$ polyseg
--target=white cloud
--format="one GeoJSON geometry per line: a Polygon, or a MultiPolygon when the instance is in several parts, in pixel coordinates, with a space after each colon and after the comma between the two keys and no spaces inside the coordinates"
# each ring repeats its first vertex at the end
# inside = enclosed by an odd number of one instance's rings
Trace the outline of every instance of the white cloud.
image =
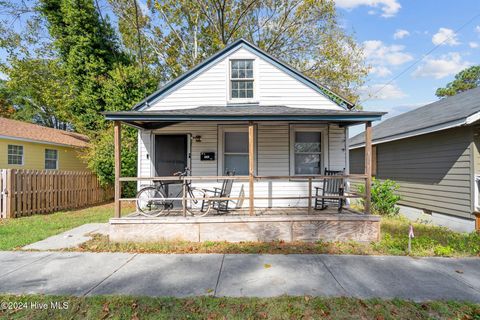
{"type": "MultiPolygon", "coordinates": [[[[353,9],[360,6],[367,6],[375,8],[379,8],[382,12],[382,16],[387,18],[395,16],[397,14],[401,7],[400,3],[396,0],[335,0],[336,5],[341,8],[349,10],[353,9]]],[[[370,10],[368,14],[372,14],[372,10],[370,10]]]]}
{"type": "Polygon", "coordinates": [[[475,27],[475,31],[478,33],[480,33],[480,25],[478,25],[475,27]]]}
{"type": "Polygon", "coordinates": [[[385,84],[380,83],[368,86],[364,86],[359,89],[360,93],[361,99],[379,100],[383,100],[398,99],[405,97],[406,95],[399,87],[394,84],[385,84]]]}
{"type": "Polygon", "coordinates": [[[472,48],[478,48],[479,46],[480,45],[476,42],[469,42],[469,47],[472,48]]]}
{"type": "Polygon", "coordinates": [[[447,28],[439,28],[438,32],[432,36],[432,43],[436,45],[448,45],[453,46],[458,45],[460,44],[457,38],[457,34],[452,30],[447,28]]]}
{"type": "Polygon", "coordinates": [[[363,43],[364,47],[364,53],[367,59],[376,64],[400,65],[407,62],[412,60],[413,58],[411,55],[403,51],[405,47],[401,45],[393,45],[389,46],[385,45],[382,41],[376,40],[368,40],[363,43]]]}
{"type": "Polygon", "coordinates": [[[402,29],[397,29],[393,36],[394,39],[402,39],[410,35],[410,32],[406,30],[402,29]]]}
{"type": "Polygon", "coordinates": [[[454,52],[444,55],[443,55],[436,59],[432,58],[426,59],[424,63],[415,70],[412,75],[416,77],[433,77],[437,79],[443,78],[447,76],[453,75],[471,65],[471,63],[467,61],[463,61],[461,56],[458,52],[454,52]]]}
{"type": "Polygon", "coordinates": [[[384,77],[388,76],[392,74],[392,71],[388,68],[384,66],[372,66],[369,73],[378,75],[380,77],[384,77]]]}

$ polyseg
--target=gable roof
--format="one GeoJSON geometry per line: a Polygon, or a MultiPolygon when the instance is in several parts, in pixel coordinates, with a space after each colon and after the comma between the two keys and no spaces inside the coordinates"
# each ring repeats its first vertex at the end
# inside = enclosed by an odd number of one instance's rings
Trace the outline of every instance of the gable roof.
{"type": "MultiPolygon", "coordinates": [[[[386,120],[372,128],[372,142],[375,144],[382,143],[433,132],[470,124],[480,120],[480,87],[479,87],[458,94],[452,97],[444,98],[440,100],[386,120]]],[[[364,146],[364,132],[350,139],[350,148],[352,149],[364,146]]]]}
{"type": "Polygon", "coordinates": [[[88,144],[88,137],[77,133],[65,131],[24,122],[0,117],[0,138],[37,142],[49,144],[77,147],[86,147],[88,144]]]}
{"type": "Polygon", "coordinates": [[[242,38],[227,46],[177,78],[167,83],[161,88],[134,106],[133,110],[141,111],[148,107],[149,105],[188,81],[203,71],[204,69],[220,60],[233,51],[239,48],[243,48],[261,57],[296,79],[303,83],[324,96],[336,104],[346,109],[350,109],[354,107],[354,104],[350,102],[345,98],[340,95],[335,93],[325,86],[306,76],[299,71],[275,58],[263,50],[242,38]]]}

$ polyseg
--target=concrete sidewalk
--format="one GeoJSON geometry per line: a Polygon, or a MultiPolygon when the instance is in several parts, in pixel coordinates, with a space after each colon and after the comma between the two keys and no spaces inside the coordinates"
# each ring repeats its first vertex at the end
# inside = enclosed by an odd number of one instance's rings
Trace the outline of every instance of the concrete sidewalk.
{"type": "Polygon", "coordinates": [[[0,252],[0,293],[18,294],[37,293],[43,294],[92,295],[106,294],[185,297],[196,295],[269,297],[283,295],[342,296],[392,298],[396,297],[420,301],[442,299],[465,300],[480,302],[480,259],[419,258],[383,256],[313,255],[232,255],[210,254],[180,255],[109,253],[47,252],[18,252],[0,252]]]}

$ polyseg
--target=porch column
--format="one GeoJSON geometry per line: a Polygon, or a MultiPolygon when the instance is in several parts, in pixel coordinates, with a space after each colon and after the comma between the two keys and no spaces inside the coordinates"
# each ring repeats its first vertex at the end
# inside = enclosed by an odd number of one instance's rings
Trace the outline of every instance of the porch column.
{"type": "Polygon", "coordinates": [[[366,177],[365,186],[365,203],[364,210],[366,214],[370,214],[371,210],[371,194],[372,172],[372,124],[370,121],[365,123],[365,173],[366,177]]]}
{"type": "Polygon", "coordinates": [[[114,218],[121,218],[121,204],[120,200],[121,196],[121,186],[120,182],[121,166],[121,123],[118,121],[114,121],[114,163],[115,167],[114,168],[115,179],[114,184],[114,218]]]}
{"type": "Polygon", "coordinates": [[[255,170],[254,165],[255,167],[254,156],[254,141],[255,133],[254,124],[252,120],[251,122],[250,120],[248,129],[249,145],[249,214],[252,215],[254,214],[254,176],[255,170]]]}

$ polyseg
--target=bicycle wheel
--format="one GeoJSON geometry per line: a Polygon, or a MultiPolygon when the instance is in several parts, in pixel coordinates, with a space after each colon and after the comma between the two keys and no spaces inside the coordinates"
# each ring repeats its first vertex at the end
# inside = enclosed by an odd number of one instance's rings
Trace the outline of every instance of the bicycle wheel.
{"type": "Polygon", "coordinates": [[[137,195],[137,209],[139,213],[145,216],[150,217],[157,217],[164,214],[165,209],[166,205],[165,198],[162,192],[157,189],[158,188],[152,187],[147,187],[140,190],[137,195]]]}
{"type": "Polygon", "coordinates": [[[210,203],[206,194],[202,189],[192,188],[187,196],[185,201],[186,207],[186,211],[190,213],[191,215],[196,216],[203,216],[207,215],[211,208],[210,203]]]}

